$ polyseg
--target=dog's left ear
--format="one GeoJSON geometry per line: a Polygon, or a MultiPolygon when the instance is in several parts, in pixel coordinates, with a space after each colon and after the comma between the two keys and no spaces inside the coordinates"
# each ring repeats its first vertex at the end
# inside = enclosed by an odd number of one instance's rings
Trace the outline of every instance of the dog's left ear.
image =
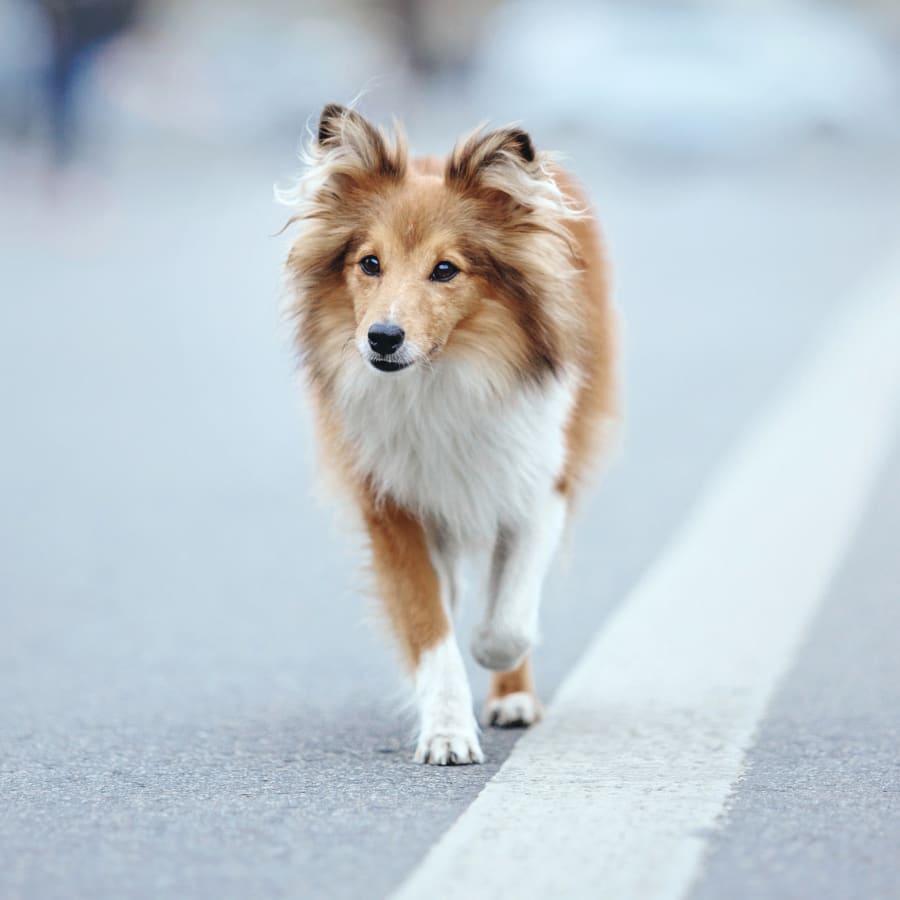
{"type": "MultiPolygon", "coordinates": [[[[491,131],[477,131],[461,144],[455,147],[448,161],[445,175],[447,182],[463,189],[475,187],[488,175],[502,175],[505,170],[523,170],[532,175],[537,174],[540,169],[532,139],[525,131],[515,127],[507,127],[491,131]]],[[[496,178],[489,178],[493,183],[496,178]]]]}
{"type": "Polygon", "coordinates": [[[508,132],[508,139],[512,141],[518,148],[519,153],[526,162],[533,162],[535,158],[535,149],[530,135],[526,132],[519,129],[510,129],[508,132]]]}

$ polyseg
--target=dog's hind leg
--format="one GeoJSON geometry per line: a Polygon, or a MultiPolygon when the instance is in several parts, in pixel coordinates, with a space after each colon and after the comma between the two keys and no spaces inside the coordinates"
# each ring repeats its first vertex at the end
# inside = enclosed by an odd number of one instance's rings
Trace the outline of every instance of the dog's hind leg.
{"type": "Polygon", "coordinates": [[[472,642],[472,651],[476,660],[484,667],[499,672],[509,672],[517,669],[537,641],[539,604],[543,581],[560,539],[566,517],[566,499],[552,487],[535,506],[530,517],[514,526],[501,528],[493,553],[486,606],[482,620],[475,630],[472,642]]]}
{"type": "Polygon", "coordinates": [[[438,765],[481,763],[483,755],[479,744],[470,688],[461,655],[453,631],[452,621],[443,596],[441,581],[433,563],[424,529],[416,518],[390,502],[369,504],[365,511],[378,587],[390,620],[414,672],[415,694],[420,718],[420,727],[415,756],[416,761],[438,765]]]}
{"type": "Polygon", "coordinates": [[[530,661],[527,656],[516,669],[508,672],[493,672],[488,696],[484,710],[483,724],[501,727],[526,727],[539,720],[542,714],[541,705],[535,693],[530,661]]]}

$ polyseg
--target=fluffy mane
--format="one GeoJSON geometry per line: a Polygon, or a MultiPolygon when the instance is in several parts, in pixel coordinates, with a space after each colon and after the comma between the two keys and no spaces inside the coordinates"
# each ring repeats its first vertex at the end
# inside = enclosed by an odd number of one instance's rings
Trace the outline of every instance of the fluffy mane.
{"type": "MultiPolygon", "coordinates": [[[[506,380],[523,375],[535,377],[558,372],[566,346],[570,355],[580,342],[581,323],[573,294],[582,266],[573,238],[572,225],[588,215],[559,185],[554,155],[536,150],[526,132],[512,126],[491,130],[480,127],[457,143],[441,168],[433,167],[453,201],[455,232],[470,274],[482,280],[486,299],[505,308],[508,321],[472,318],[453,338],[457,345],[469,344],[472,353],[485,351],[485,336],[496,341],[497,360],[507,367],[506,380]]],[[[293,294],[289,311],[295,323],[298,349],[311,378],[331,380],[323,351],[335,355],[335,333],[352,333],[354,325],[344,277],[347,260],[361,244],[367,222],[375,221],[388,196],[429,167],[408,158],[406,139],[397,126],[391,136],[353,110],[329,104],[301,155],[306,168],[294,186],[278,195],[294,211],[286,226],[297,228],[286,266],[293,294]]]]}

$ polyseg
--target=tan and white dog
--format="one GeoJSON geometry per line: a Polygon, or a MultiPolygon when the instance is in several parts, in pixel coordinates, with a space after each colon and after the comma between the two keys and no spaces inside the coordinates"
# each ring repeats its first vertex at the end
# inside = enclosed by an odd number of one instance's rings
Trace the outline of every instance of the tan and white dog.
{"type": "Polygon", "coordinates": [[[483,761],[468,682],[453,626],[459,562],[465,554],[489,548],[491,561],[483,615],[470,643],[476,661],[494,672],[485,721],[497,725],[529,725],[540,716],[528,657],[537,639],[541,584],[561,537],[569,508],[603,447],[604,426],[617,418],[614,326],[598,232],[573,181],[519,129],[479,130],[455,147],[448,159],[409,159],[402,136],[390,138],[355,111],[328,104],[307,150],[308,167],[291,196],[298,233],[287,260],[298,343],[318,424],[323,459],[358,506],[368,532],[378,592],[414,675],[420,723],[415,760],[440,765],[483,761]]]}

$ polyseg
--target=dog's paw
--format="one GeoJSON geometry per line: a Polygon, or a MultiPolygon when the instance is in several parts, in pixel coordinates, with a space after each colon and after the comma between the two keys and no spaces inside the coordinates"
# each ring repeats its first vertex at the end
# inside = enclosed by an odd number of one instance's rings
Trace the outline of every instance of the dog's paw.
{"type": "Polygon", "coordinates": [[[455,732],[445,731],[440,733],[422,734],[419,739],[414,759],[418,763],[442,766],[453,765],[481,764],[485,759],[474,729],[455,732]]]}
{"type": "Polygon", "coordinates": [[[484,712],[484,724],[506,728],[517,727],[527,727],[540,720],[542,713],[541,704],[535,695],[529,692],[519,691],[488,699],[484,712]]]}
{"type": "Polygon", "coordinates": [[[495,625],[490,626],[482,625],[475,630],[471,645],[471,650],[474,658],[482,666],[490,670],[503,672],[514,670],[534,647],[534,638],[524,631],[500,628],[495,625]]]}

